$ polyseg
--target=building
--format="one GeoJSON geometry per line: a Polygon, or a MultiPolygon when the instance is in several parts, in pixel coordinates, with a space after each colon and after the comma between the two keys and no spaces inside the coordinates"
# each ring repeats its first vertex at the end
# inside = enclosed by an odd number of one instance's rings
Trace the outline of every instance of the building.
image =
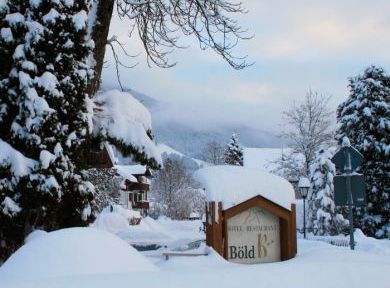
{"type": "Polygon", "coordinates": [[[140,211],[142,216],[147,216],[149,208],[148,193],[150,189],[150,179],[152,176],[150,169],[145,166],[141,165],[115,165],[114,167],[118,172],[118,174],[124,178],[124,183],[122,190],[120,191],[121,195],[121,204],[125,207],[129,209],[140,211]]]}
{"type": "MultiPolygon", "coordinates": [[[[102,174],[109,174],[106,169],[114,169],[117,175],[123,179],[121,187],[118,192],[120,195],[120,199],[121,205],[128,209],[139,211],[145,217],[148,213],[149,208],[148,193],[150,186],[150,179],[152,176],[151,170],[147,167],[143,165],[115,165],[116,161],[112,148],[106,141],[102,146],[100,150],[90,152],[88,163],[90,167],[100,170],[102,174]]],[[[107,175],[105,181],[112,181],[111,177],[107,175]]],[[[100,178],[103,177],[101,174],[100,178]]]]}

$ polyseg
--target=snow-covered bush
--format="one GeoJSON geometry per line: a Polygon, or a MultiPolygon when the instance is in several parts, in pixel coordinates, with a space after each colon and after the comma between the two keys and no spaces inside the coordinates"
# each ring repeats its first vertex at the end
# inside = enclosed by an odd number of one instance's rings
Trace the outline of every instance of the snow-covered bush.
{"type": "Polygon", "coordinates": [[[69,228],[51,232],[43,236],[28,242],[13,254],[1,267],[0,278],[5,276],[10,277],[17,277],[21,279],[40,279],[58,277],[73,277],[77,275],[90,275],[144,272],[158,271],[158,268],[151,263],[146,258],[127,243],[111,233],[91,228],[69,228]]]}
{"type": "Polygon", "coordinates": [[[387,238],[390,234],[390,223],[389,219],[390,211],[390,126],[390,75],[379,67],[372,66],[365,69],[362,75],[349,79],[350,97],[338,107],[338,120],[340,127],[337,132],[337,137],[340,141],[345,135],[349,138],[352,145],[362,153],[363,157],[363,161],[360,172],[364,175],[366,185],[367,207],[356,209],[354,215],[355,226],[359,227],[367,235],[379,238],[387,238]]]}

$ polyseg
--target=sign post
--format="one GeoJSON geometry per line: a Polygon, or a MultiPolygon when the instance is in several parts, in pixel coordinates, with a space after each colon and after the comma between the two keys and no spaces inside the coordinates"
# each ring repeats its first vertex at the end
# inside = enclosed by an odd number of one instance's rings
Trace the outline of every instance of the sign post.
{"type": "Polygon", "coordinates": [[[351,250],[354,250],[354,244],[353,223],[352,202],[351,180],[351,175],[352,171],[351,164],[351,157],[349,149],[344,149],[344,151],[346,162],[345,167],[346,181],[346,185],[348,201],[348,208],[350,235],[350,244],[351,250]]]}
{"type": "MultiPolygon", "coordinates": [[[[362,156],[355,148],[351,147],[348,140],[338,152],[334,156],[332,159],[336,167],[336,170],[341,172],[345,174],[340,176],[336,176],[334,180],[335,192],[335,198],[338,199],[347,197],[348,211],[349,224],[350,240],[350,247],[353,251],[355,246],[354,240],[353,227],[353,216],[352,207],[354,204],[351,185],[351,178],[356,175],[352,175],[352,172],[358,168],[362,160],[362,156]],[[340,183],[342,183],[344,179],[345,177],[345,186],[341,186],[340,183]],[[341,194],[346,192],[346,195],[341,195],[341,194]],[[341,180],[336,182],[336,180],[341,180]],[[345,190],[340,188],[345,188],[345,190]]],[[[339,205],[345,205],[345,203],[336,203],[339,205]]],[[[364,203],[364,196],[363,199],[359,204],[364,203]]],[[[358,198],[356,197],[354,198],[361,199],[362,197],[358,198]]],[[[359,181],[362,178],[358,178],[359,181]]],[[[360,191],[362,189],[356,189],[360,191]]]]}

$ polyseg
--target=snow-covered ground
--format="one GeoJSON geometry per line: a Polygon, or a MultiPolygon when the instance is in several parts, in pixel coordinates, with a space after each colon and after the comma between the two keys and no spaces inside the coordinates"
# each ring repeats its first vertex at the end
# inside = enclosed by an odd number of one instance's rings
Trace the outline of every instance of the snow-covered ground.
{"type": "MultiPolygon", "coordinates": [[[[320,241],[314,241],[299,239],[298,244],[298,254],[296,258],[284,262],[252,265],[233,264],[226,261],[213,251],[208,256],[186,257],[171,257],[166,261],[162,256],[162,251],[148,252],[142,252],[147,259],[158,268],[157,271],[112,272],[104,273],[54,277],[47,271],[40,271],[35,279],[31,279],[27,281],[25,277],[14,277],[5,273],[0,267],[0,287],[20,288],[27,287],[48,287],[52,288],[61,287],[83,288],[88,287],[100,288],[107,287],[167,287],[172,288],[211,287],[270,287],[274,288],[283,287],[316,288],[327,287],[364,287],[389,288],[390,284],[388,274],[390,270],[390,241],[368,238],[363,235],[357,235],[357,250],[353,251],[346,247],[336,247],[320,241]]],[[[161,219],[157,221],[150,219],[136,229],[147,231],[147,226],[159,233],[163,232],[178,242],[181,238],[184,241],[199,239],[202,235],[199,231],[200,221],[174,221],[167,219],[161,219]]],[[[108,267],[113,265],[116,260],[109,256],[104,263],[108,267]]],[[[58,260],[55,265],[74,265],[69,263],[58,260]]],[[[136,256],[133,261],[137,261],[141,258],[136,256]]]]}

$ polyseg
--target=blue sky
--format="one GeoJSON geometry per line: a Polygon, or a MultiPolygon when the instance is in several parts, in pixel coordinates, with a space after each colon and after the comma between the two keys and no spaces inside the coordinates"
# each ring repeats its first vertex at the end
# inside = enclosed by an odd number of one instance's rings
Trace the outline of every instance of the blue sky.
{"type": "MultiPolygon", "coordinates": [[[[256,37],[250,40],[240,43],[235,51],[239,55],[249,54],[249,61],[255,61],[254,65],[241,71],[234,70],[211,50],[201,51],[193,38],[183,37],[180,43],[191,47],[175,51],[170,58],[174,62],[179,62],[175,67],[168,69],[147,66],[145,55],[141,53],[137,60],[140,64],[132,69],[121,69],[122,81],[128,86],[169,104],[169,109],[164,111],[165,119],[210,127],[226,123],[240,123],[270,131],[279,130],[281,123],[281,112],[287,109],[293,101],[301,101],[308,88],[332,96],[330,105],[333,110],[348,96],[348,77],[357,75],[368,65],[373,64],[380,65],[390,72],[390,0],[338,0],[319,1],[299,0],[290,1],[284,0],[242,0],[249,13],[236,18],[256,37]]],[[[126,43],[127,50],[134,55],[143,51],[138,38],[127,38],[128,23],[113,19],[110,35],[117,35],[121,42],[126,43]]],[[[103,76],[104,85],[117,85],[110,52],[107,56],[108,61],[103,76]]]]}

